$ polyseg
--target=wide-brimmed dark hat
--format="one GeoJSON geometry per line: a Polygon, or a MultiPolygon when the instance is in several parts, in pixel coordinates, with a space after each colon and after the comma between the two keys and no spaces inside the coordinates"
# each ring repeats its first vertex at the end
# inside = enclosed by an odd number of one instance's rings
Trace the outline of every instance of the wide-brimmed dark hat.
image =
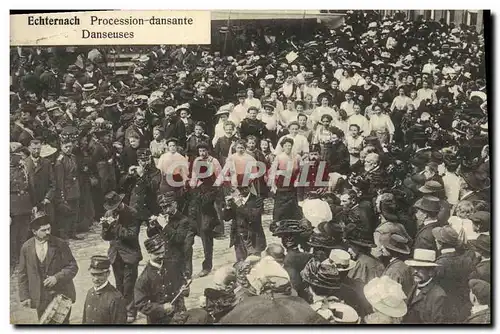
{"type": "Polygon", "coordinates": [[[343,236],[344,230],[344,229],[341,224],[331,221],[329,222],[324,222],[320,223],[317,227],[319,231],[323,234],[332,238],[336,240],[341,240],[343,236]]]}
{"type": "Polygon", "coordinates": [[[478,211],[471,215],[469,219],[474,223],[474,224],[479,225],[484,229],[488,231],[490,230],[491,218],[491,216],[489,212],[485,211],[478,211]]]}
{"type": "Polygon", "coordinates": [[[441,208],[440,202],[439,198],[433,196],[427,195],[419,199],[413,206],[423,211],[430,212],[439,212],[441,208]]]}
{"type": "Polygon", "coordinates": [[[96,255],[91,257],[91,261],[90,264],[89,269],[91,273],[101,273],[109,271],[109,270],[111,263],[108,257],[106,256],[100,255],[96,255]]]}
{"type": "Polygon", "coordinates": [[[481,178],[478,173],[474,172],[469,172],[467,173],[461,173],[460,176],[462,177],[472,190],[477,191],[486,189],[491,186],[490,185],[490,179],[488,178],[481,178]]]}
{"type": "Polygon", "coordinates": [[[340,274],[335,265],[331,264],[322,263],[315,259],[311,259],[304,268],[301,272],[302,279],[310,285],[318,288],[325,289],[331,291],[336,291],[340,289],[341,281],[340,274]]]}
{"type": "Polygon", "coordinates": [[[275,227],[276,226],[272,232],[273,236],[281,237],[283,236],[294,235],[303,233],[307,231],[307,227],[300,223],[302,222],[298,220],[285,219],[287,220],[282,220],[275,223],[275,227]]]}
{"type": "Polygon", "coordinates": [[[344,237],[347,243],[347,244],[351,244],[359,246],[368,248],[372,248],[376,247],[373,237],[373,233],[366,233],[361,230],[356,224],[350,222],[344,229],[344,237]]]}
{"type": "Polygon", "coordinates": [[[469,240],[468,243],[472,248],[481,252],[491,253],[491,239],[489,235],[481,234],[476,238],[478,239],[474,240],[469,240]]]}
{"type": "Polygon", "coordinates": [[[427,194],[431,194],[440,192],[444,190],[444,189],[443,185],[438,182],[433,180],[428,180],[430,181],[425,182],[425,184],[418,189],[421,193],[427,194]]]}
{"type": "Polygon", "coordinates": [[[147,239],[144,243],[145,248],[148,253],[153,253],[165,245],[165,240],[161,234],[156,234],[151,237],[152,238],[147,239]]]}
{"type": "Polygon", "coordinates": [[[310,246],[318,248],[332,249],[337,248],[338,244],[337,240],[329,236],[322,233],[313,233],[310,237],[308,243],[310,246]]]}
{"type": "Polygon", "coordinates": [[[406,255],[411,253],[411,250],[409,246],[410,240],[403,236],[396,233],[392,233],[389,238],[385,238],[383,246],[388,249],[399,253],[406,254],[406,255]]]}
{"type": "Polygon", "coordinates": [[[107,210],[115,210],[120,204],[125,196],[125,194],[119,194],[114,191],[112,191],[107,194],[106,194],[104,202],[104,208],[107,210]]]}

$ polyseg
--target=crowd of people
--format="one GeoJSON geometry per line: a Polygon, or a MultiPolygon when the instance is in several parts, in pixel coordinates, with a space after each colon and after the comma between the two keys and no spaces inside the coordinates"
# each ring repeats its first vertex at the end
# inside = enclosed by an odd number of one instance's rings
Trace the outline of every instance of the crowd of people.
{"type": "Polygon", "coordinates": [[[106,50],[95,48],[82,55],[76,47],[64,52],[45,48],[12,48],[11,53],[10,209],[11,269],[17,268],[20,302],[42,316],[55,296],[61,294],[75,302],[74,278],[79,269],[68,245],[96,225],[109,246],[109,253],[92,256],[90,269],[93,285],[85,300],[83,323],[112,324],[135,322],[138,312],[145,314],[149,324],[240,323],[352,323],[385,324],[490,323],[491,275],[489,140],[484,36],[473,27],[422,20],[407,20],[402,13],[382,18],[375,11],[348,11],[340,28],[318,28],[313,33],[289,36],[285,30],[271,36],[249,32],[232,54],[190,46],[159,46],[143,48],[126,75],[115,75],[106,50]],[[213,274],[213,286],[206,288],[199,308],[187,310],[184,302],[191,280],[212,273],[214,243],[228,235],[235,252],[235,265],[218,269],[213,274]],[[282,242],[267,244],[262,220],[264,202],[273,204],[270,232],[282,242]],[[192,275],[193,244],[196,236],[201,238],[204,254],[201,272],[192,275]],[[139,237],[141,226],[148,228],[144,248],[150,257],[142,274],[137,269],[143,257],[139,237]],[[107,280],[113,269],[116,287],[107,280]],[[224,222],[232,221],[230,231],[224,231],[224,222]]]}

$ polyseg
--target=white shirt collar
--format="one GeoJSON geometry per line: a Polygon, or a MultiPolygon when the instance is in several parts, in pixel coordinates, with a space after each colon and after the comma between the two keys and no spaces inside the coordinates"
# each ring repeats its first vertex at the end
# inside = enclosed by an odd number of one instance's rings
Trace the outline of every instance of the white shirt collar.
{"type": "Polygon", "coordinates": [[[475,314],[481,311],[486,310],[490,307],[487,305],[474,305],[471,310],[471,314],[475,314]]]}
{"type": "Polygon", "coordinates": [[[442,249],[441,252],[441,254],[452,253],[456,251],[456,249],[454,248],[445,248],[447,249],[442,249]]]}
{"type": "Polygon", "coordinates": [[[490,261],[490,258],[484,258],[479,262],[483,262],[490,261]]]}
{"type": "Polygon", "coordinates": [[[43,242],[38,240],[38,239],[35,238],[34,241],[35,239],[35,244],[39,246],[43,246],[47,245],[48,240],[43,241],[43,242]]]}
{"type": "Polygon", "coordinates": [[[155,262],[152,260],[150,260],[150,264],[154,267],[158,268],[159,269],[161,268],[161,264],[159,264],[155,262]]]}
{"type": "Polygon", "coordinates": [[[428,225],[432,223],[437,222],[437,219],[432,219],[434,220],[428,220],[423,222],[424,226],[428,225]]]}
{"type": "Polygon", "coordinates": [[[430,278],[427,282],[420,284],[417,285],[417,289],[420,290],[429,284],[433,279],[434,278],[430,278]]]}
{"type": "Polygon", "coordinates": [[[94,290],[97,291],[101,290],[102,289],[107,286],[107,285],[109,282],[110,281],[106,281],[105,283],[100,286],[96,288],[94,286],[94,290]]]}

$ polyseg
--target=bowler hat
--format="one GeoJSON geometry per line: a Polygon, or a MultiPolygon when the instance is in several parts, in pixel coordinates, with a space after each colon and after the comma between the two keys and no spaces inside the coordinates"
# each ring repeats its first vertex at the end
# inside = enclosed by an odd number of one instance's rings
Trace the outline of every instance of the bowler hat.
{"type": "Polygon", "coordinates": [[[428,180],[430,181],[425,182],[425,184],[418,189],[421,193],[428,194],[438,193],[439,192],[443,190],[445,188],[439,182],[432,180],[428,180]]]}
{"type": "Polygon", "coordinates": [[[414,205],[414,207],[426,212],[439,212],[440,210],[440,202],[439,198],[433,196],[427,195],[425,195],[417,201],[414,205]]]}
{"type": "Polygon", "coordinates": [[[475,250],[476,250],[481,253],[491,253],[491,239],[489,235],[481,234],[480,234],[477,238],[476,240],[469,240],[469,245],[475,250]]]}
{"type": "Polygon", "coordinates": [[[432,233],[434,237],[438,242],[442,244],[454,246],[458,245],[459,241],[459,236],[455,229],[453,228],[449,225],[442,227],[436,227],[432,229],[432,233]]]}
{"type": "Polygon", "coordinates": [[[383,238],[384,242],[383,246],[388,249],[402,254],[410,254],[411,250],[409,246],[410,240],[407,238],[401,235],[396,233],[392,233],[389,238],[383,238]]]}
{"type": "Polygon", "coordinates": [[[125,196],[125,194],[119,194],[114,191],[110,191],[112,192],[107,193],[104,200],[104,208],[107,210],[115,210],[119,205],[122,201],[125,196]]]}
{"type": "Polygon", "coordinates": [[[486,281],[478,279],[470,279],[468,283],[469,288],[476,297],[480,304],[485,305],[489,305],[491,301],[491,284],[486,281]]]}
{"type": "Polygon", "coordinates": [[[148,253],[153,253],[165,245],[165,240],[161,234],[155,234],[144,242],[144,245],[148,253]]]}
{"type": "Polygon", "coordinates": [[[99,255],[91,256],[91,260],[90,264],[89,269],[91,273],[101,273],[109,271],[109,270],[111,263],[108,257],[106,256],[99,255]]]}

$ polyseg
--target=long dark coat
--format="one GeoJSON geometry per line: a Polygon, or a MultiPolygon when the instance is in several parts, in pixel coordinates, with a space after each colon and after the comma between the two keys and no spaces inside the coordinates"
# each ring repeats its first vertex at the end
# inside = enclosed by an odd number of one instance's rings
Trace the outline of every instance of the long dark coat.
{"type": "Polygon", "coordinates": [[[129,205],[137,211],[137,216],[140,221],[145,221],[152,215],[156,215],[161,211],[157,203],[157,197],[161,180],[161,175],[160,171],[150,164],[146,169],[141,177],[137,175],[131,175],[127,174],[127,176],[124,180],[124,188],[128,193],[130,190],[130,198],[129,205]]]}
{"type": "Polygon", "coordinates": [[[469,280],[474,278],[483,280],[489,283],[491,283],[491,262],[489,259],[484,261],[479,262],[469,276],[469,280]]]}
{"type": "MultiPolygon", "coordinates": [[[[45,198],[53,202],[55,191],[55,183],[54,172],[52,164],[48,159],[41,157],[36,168],[31,158],[25,159],[26,165],[26,169],[28,174],[29,186],[29,192],[32,205],[34,206],[42,202],[45,198]]],[[[46,213],[53,218],[53,203],[45,206],[46,213]]]]}
{"type": "Polygon", "coordinates": [[[432,229],[439,226],[439,222],[435,221],[426,225],[422,225],[418,230],[414,239],[413,250],[418,248],[423,249],[427,249],[437,251],[435,239],[432,233],[432,229]]]}
{"type": "Polygon", "coordinates": [[[109,281],[105,287],[97,291],[96,292],[94,286],[88,290],[84,306],[82,324],[125,324],[127,319],[126,301],[121,294],[109,281]]]}
{"type": "Polygon", "coordinates": [[[58,279],[56,285],[50,289],[56,294],[62,294],[71,299],[74,303],[76,299],[76,294],[73,279],[76,275],[79,268],[67,243],[57,237],[51,236],[48,241],[48,245],[47,254],[45,260],[45,272],[41,273],[38,263],[39,261],[36,254],[34,236],[23,244],[21,250],[18,279],[19,285],[19,296],[21,301],[31,299],[31,308],[37,308],[47,306],[41,305],[44,293],[49,293],[43,287],[43,282],[46,277],[50,276],[54,276],[58,279]]]}

